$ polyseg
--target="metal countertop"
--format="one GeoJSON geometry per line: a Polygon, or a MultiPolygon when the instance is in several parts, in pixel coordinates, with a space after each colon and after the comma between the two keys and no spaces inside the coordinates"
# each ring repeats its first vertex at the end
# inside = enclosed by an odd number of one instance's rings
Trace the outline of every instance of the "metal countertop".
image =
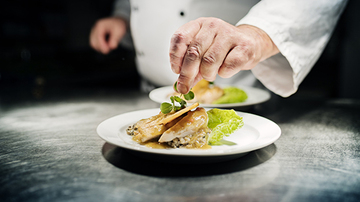
{"type": "Polygon", "coordinates": [[[27,99],[0,93],[0,201],[293,201],[360,201],[360,101],[341,99],[328,100],[287,98],[280,99],[241,110],[268,118],[278,124],[282,131],[282,135],[275,143],[234,160],[208,164],[172,164],[150,160],[105,142],[96,134],[96,128],[99,123],[113,116],[131,111],[159,107],[159,105],[149,99],[147,94],[132,90],[67,89],[55,92],[44,99],[27,99]]]}

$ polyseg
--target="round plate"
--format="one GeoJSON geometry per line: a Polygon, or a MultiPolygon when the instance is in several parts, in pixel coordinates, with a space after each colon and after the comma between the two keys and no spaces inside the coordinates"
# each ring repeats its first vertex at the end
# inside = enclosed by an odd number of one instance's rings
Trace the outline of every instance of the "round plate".
{"type": "Polygon", "coordinates": [[[126,133],[126,128],[131,125],[132,125],[141,119],[148,118],[157,114],[161,111],[158,108],[154,109],[143,110],[126,113],[109,118],[98,125],[97,132],[100,137],[107,142],[120,147],[131,150],[144,155],[151,154],[164,155],[173,158],[179,157],[183,159],[188,157],[194,160],[194,158],[206,158],[206,161],[216,160],[221,162],[221,158],[228,161],[229,157],[234,158],[241,156],[251,151],[259,149],[269,145],[276,141],[281,136],[281,129],[277,124],[270,120],[263,117],[247,113],[237,112],[239,116],[243,117],[244,126],[229,136],[224,138],[225,139],[236,143],[236,145],[229,146],[225,145],[219,146],[214,146],[210,149],[186,149],[182,148],[158,149],[150,148],[139,144],[131,139],[133,138],[126,133]]]}
{"type": "MultiPolygon", "coordinates": [[[[248,97],[248,99],[243,102],[238,103],[220,104],[200,104],[201,107],[208,107],[213,108],[211,107],[224,108],[237,107],[248,106],[257,104],[262,103],[270,99],[270,94],[268,91],[252,87],[244,86],[235,86],[243,90],[247,93],[248,97]]],[[[152,90],[149,95],[150,99],[160,104],[164,102],[170,102],[170,96],[174,91],[172,86],[165,86],[167,87],[163,87],[152,90]]],[[[227,86],[225,85],[218,85],[223,88],[227,86]]]]}

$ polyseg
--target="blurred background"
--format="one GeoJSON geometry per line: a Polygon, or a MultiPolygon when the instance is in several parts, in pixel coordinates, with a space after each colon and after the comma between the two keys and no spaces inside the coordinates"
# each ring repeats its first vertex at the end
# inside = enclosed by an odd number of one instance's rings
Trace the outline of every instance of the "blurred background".
{"type": "MultiPolygon", "coordinates": [[[[0,92],[4,93],[17,91],[36,99],[46,98],[47,92],[64,87],[105,88],[139,88],[139,76],[134,65],[134,53],[121,47],[107,55],[103,55],[91,49],[89,45],[89,36],[90,30],[96,20],[111,15],[114,0],[71,0],[57,1],[35,0],[31,1],[17,0],[3,0],[0,7],[0,92]]],[[[293,96],[311,96],[315,98],[360,98],[360,70],[359,66],[360,56],[360,37],[359,18],[360,1],[350,0],[345,11],[341,17],[334,33],[323,54],[312,70],[301,85],[299,91],[293,96]]]]}

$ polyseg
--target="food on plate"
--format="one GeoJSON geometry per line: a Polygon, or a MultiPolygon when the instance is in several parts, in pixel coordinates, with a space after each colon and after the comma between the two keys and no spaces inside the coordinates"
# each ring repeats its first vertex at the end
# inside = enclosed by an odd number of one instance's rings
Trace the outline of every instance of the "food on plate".
{"type": "Polygon", "coordinates": [[[207,110],[208,118],[208,126],[212,131],[210,135],[209,142],[210,144],[214,145],[218,145],[226,142],[223,141],[224,136],[228,136],[232,133],[240,128],[244,125],[242,117],[241,117],[233,110],[224,110],[215,108],[208,111],[207,110]]]}
{"type": "Polygon", "coordinates": [[[170,147],[177,148],[183,147],[188,148],[202,148],[207,146],[209,135],[211,131],[207,126],[208,118],[207,114],[204,108],[198,107],[198,102],[188,107],[175,112],[173,111],[167,114],[163,114],[160,110],[159,114],[146,119],[142,119],[127,129],[127,133],[132,136],[134,141],[145,144],[149,141],[153,143],[155,141],[161,144],[163,143],[170,147]],[[196,108],[192,112],[192,108],[196,108]]]}
{"type": "Polygon", "coordinates": [[[213,104],[222,104],[235,103],[244,102],[248,97],[245,91],[236,87],[235,87],[229,86],[231,87],[227,87],[223,88],[224,93],[225,94],[211,103],[213,104]]]}
{"type": "Polygon", "coordinates": [[[234,110],[228,110],[212,109],[207,111],[196,103],[186,107],[186,102],[179,97],[176,96],[171,98],[172,104],[168,103],[165,107],[161,107],[159,114],[140,120],[133,125],[127,128],[127,134],[131,135],[133,140],[144,145],[155,148],[175,148],[208,149],[212,147],[209,145],[220,145],[224,144],[231,145],[235,143],[224,141],[223,137],[229,135],[243,126],[242,117],[238,116],[234,110]],[[178,102],[181,106],[176,106],[174,102],[178,102]]]}
{"type": "MultiPolygon", "coordinates": [[[[245,91],[236,87],[230,86],[222,88],[216,85],[212,82],[207,81],[203,79],[203,80],[199,81],[192,89],[192,91],[194,94],[194,99],[190,102],[197,102],[201,104],[222,104],[237,103],[246,101],[248,97],[245,91]]],[[[174,95],[179,95],[179,93],[173,93],[169,96],[174,95]]]]}
{"type": "Polygon", "coordinates": [[[159,114],[146,119],[142,119],[132,126],[131,126],[127,129],[127,133],[134,136],[133,139],[138,142],[145,142],[152,139],[156,138],[163,134],[166,131],[173,126],[179,121],[182,119],[182,115],[192,109],[196,108],[199,105],[196,103],[182,110],[175,112],[175,111],[165,114],[160,111],[160,113],[159,114]]]}
{"type": "Polygon", "coordinates": [[[197,102],[205,104],[210,104],[212,103],[223,96],[224,94],[224,90],[218,86],[214,85],[204,79],[200,81],[192,88],[192,92],[193,91],[195,96],[192,102],[197,102]]]}

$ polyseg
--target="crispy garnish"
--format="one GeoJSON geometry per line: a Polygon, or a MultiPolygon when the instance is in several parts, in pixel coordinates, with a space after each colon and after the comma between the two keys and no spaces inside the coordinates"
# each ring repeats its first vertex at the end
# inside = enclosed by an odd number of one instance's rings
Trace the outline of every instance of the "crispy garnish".
{"type": "Polygon", "coordinates": [[[165,118],[160,121],[159,120],[159,124],[166,124],[179,117],[185,113],[193,109],[194,109],[199,106],[199,103],[196,103],[192,104],[192,105],[180,110],[173,114],[165,118]]]}

